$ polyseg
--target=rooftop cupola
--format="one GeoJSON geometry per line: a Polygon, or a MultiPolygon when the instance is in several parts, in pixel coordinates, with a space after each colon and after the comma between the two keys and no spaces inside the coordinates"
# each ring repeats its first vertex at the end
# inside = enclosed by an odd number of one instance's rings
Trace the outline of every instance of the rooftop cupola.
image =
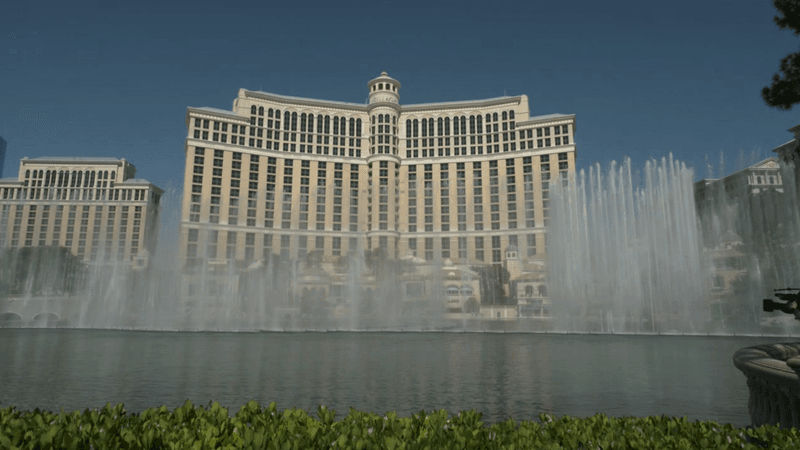
{"type": "Polygon", "coordinates": [[[382,72],[380,76],[372,80],[368,83],[369,95],[369,105],[374,105],[380,103],[390,103],[399,106],[399,92],[401,85],[398,81],[388,76],[387,72],[382,72]]]}

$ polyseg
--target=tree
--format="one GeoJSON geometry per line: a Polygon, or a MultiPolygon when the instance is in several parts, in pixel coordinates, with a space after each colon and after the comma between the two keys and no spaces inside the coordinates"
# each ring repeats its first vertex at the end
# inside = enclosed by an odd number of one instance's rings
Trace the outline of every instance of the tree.
{"type": "Polygon", "coordinates": [[[510,295],[506,295],[505,286],[509,283],[510,275],[507,269],[502,264],[491,264],[493,265],[479,266],[472,267],[472,270],[479,273],[481,297],[481,303],[489,305],[512,305],[516,304],[515,294],[510,295]]]}
{"type": "MultiPolygon", "coordinates": [[[[762,91],[762,97],[769,106],[784,110],[790,110],[794,104],[800,103],[800,52],[790,54],[781,60],[780,67],[783,77],[778,74],[773,75],[772,87],[765,87],[762,91]]],[[[774,6],[782,16],[775,16],[774,21],[780,29],[790,28],[795,35],[800,35],[800,0],[773,0],[774,6]]]]}
{"type": "Polygon", "coordinates": [[[79,258],[71,253],[66,247],[42,246],[40,247],[24,247],[17,249],[5,249],[0,256],[0,290],[13,294],[23,294],[28,293],[36,295],[53,292],[68,293],[74,293],[78,288],[79,281],[84,277],[85,268],[79,258]]]}

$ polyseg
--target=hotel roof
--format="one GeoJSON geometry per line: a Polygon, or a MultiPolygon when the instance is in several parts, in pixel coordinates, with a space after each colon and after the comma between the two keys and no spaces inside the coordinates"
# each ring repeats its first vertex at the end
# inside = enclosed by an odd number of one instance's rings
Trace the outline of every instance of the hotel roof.
{"type": "Polygon", "coordinates": [[[22,159],[23,161],[32,162],[75,162],[98,163],[118,163],[122,161],[121,159],[110,157],[61,157],[43,156],[45,157],[26,158],[28,157],[22,159]]]}

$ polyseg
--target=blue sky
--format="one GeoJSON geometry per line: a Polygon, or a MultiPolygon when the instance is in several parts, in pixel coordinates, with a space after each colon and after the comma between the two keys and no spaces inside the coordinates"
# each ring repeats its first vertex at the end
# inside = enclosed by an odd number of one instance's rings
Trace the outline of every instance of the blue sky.
{"type": "Polygon", "coordinates": [[[707,158],[713,164],[715,177],[774,154],[769,150],[791,139],[787,129],[800,123],[800,105],[787,112],[767,107],[760,96],[785,55],[798,50],[800,39],[772,23],[776,11],[769,1],[642,2],[638,1],[525,2],[501,4],[460,2],[311,2],[283,3],[238,1],[234,4],[194,2],[26,2],[11,0],[0,15],[0,133],[9,143],[4,176],[17,176],[18,160],[25,156],[124,156],[138,168],[137,175],[167,189],[181,189],[184,163],[185,115],[187,105],[230,109],[239,88],[338,101],[363,102],[367,97],[366,83],[384,70],[402,83],[401,103],[469,100],[521,94],[529,95],[531,114],[576,113],[578,169],[630,156],[637,168],[647,159],[672,154],[696,169],[695,179],[707,177],[707,158]]]}

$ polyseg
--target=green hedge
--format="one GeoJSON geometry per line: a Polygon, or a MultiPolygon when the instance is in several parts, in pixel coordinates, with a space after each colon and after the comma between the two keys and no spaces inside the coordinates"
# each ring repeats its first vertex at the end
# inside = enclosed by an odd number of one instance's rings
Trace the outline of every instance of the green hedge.
{"type": "Polygon", "coordinates": [[[513,419],[486,427],[477,411],[464,411],[451,416],[444,410],[429,413],[421,412],[410,417],[399,417],[393,411],[383,416],[351,409],[347,416],[336,422],[334,410],[319,407],[316,419],[299,409],[279,411],[274,401],[265,409],[254,401],[247,402],[231,419],[227,409],[215,402],[207,408],[195,407],[190,401],[170,412],[165,406],[149,409],[139,414],[127,414],[122,404],[82,412],[19,411],[12,407],[0,409],[0,449],[241,449],[411,449],[603,449],[757,449],[769,443],[773,448],[800,449],[800,434],[797,429],[780,430],[776,427],[738,430],[729,425],[721,426],[714,422],[689,422],[684,418],[653,417],[643,418],[610,418],[601,413],[585,420],[565,416],[557,420],[546,414],[540,414],[541,424],[530,420],[516,423],[513,419]]]}

